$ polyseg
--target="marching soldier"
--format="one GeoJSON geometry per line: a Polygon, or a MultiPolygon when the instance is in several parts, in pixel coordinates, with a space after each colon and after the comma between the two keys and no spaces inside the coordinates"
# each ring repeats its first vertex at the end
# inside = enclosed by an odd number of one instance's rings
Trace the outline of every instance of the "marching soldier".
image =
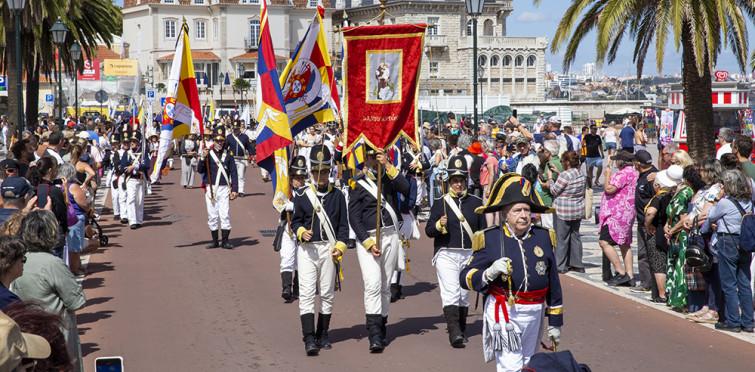
{"type": "Polygon", "coordinates": [[[118,202],[120,214],[120,222],[123,224],[128,224],[127,182],[126,181],[128,176],[123,173],[124,169],[120,164],[132,164],[129,159],[130,141],[127,132],[121,132],[120,150],[114,152],[114,160],[113,160],[115,171],[118,175],[117,182],[114,186],[117,190],[118,202]]]}
{"type": "Polygon", "coordinates": [[[548,211],[533,191],[533,185],[517,174],[509,173],[502,176],[493,186],[487,205],[477,209],[477,213],[483,214],[501,211],[502,226],[494,226],[476,233],[473,240],[473,255],[467,265],[458,277],[463,288],[487,294],[484,306],[483,329],[483,349],[486,362],[496,359],[497,371],[519,371],[527,364],[539,345],[544,315],[548,316],[548,335],[555,344],[560,343],[560,329],[563,323],[562,293],[551,239],[547,230],[532,225],[531,213],[544,213],[548,211]]]}
{"type": "Polygon", "coordinates": [[[228,152],[224,151],[225,137],[222,129],[216,131],[211,149],[203,149],[198,164],[198,173],[202,174],[206,187],[205,198],[208,215],[208,225],[211,232],[212,242],[209,248],[221,247],[225,249],[234,249],[229,240],[231,225],[229,210],[230,200],[236,199],[237,195],[238,179],[233,158],[228,152]],[[222,235],[220,245],[218,242],[220,228],[222,235]]]}
{"type": "Polygon", "coordinates": [[[467,192],[468,178],[467,164],[463,156],[454,156],[449,161],[447,167],[449,191],[434,202],[425,229],[427,235],[434,239],[434,253],[433,264],[436,268],[444,315],[446,319],[450,345],[455,348],[463,348],[467,340],[465,334],[469,305],[468,291],[460,286],[458,278],[466,263],[472,255],[473,239],[474,233],[487,227],[484,215],[476,214],[475,209],[484,205],[480,198],[467,192]]]}
{"type": "Polygon", "coordinates": [[[181,141],[179,148],[179,153],[181,160],[181,184],[183,188],[191,188],[194,184],[194,174],[196,170],[197,162],[196,158],[198,146],[195,133],[191,133],[181,141]]]}
{"type": "Polygon", "coordinates": [[[144,200],[144,183],[147,177],[150,167],[150,163],[140,144],[141,140],[137,133],[133,133],[130,139],[130,150],[121,158],[120,167],[122,174],[125,178],[126,188],[126,198],[128,222],[132,230],[140,227],[143,222],[144,200]]]}
{"type": "Polygon", "coordinates": [[[299,304],[303,338],[307,355],[317,355],[320,349],[331,349],[331,343],[328,337],[328,332],[334,300],[335,284],[343,254],[347,248],[345,243],[348,238],[348,228],[347,207],[344,196],[340,190],[332,187],[329,181],[332,156],[327,146],[315,145],[310,153],[311,174],[314,182],[302,189],[302,193],[294,198],[294,211],[292,226],[300,243],[297,255],[299,282],[299,304]],[[315,305],[315,296],[319,288],[321,306],[316,329],[314,321],[315,305]]]}
{"type": "Polygon", "coordinates": [[[233,126],[233,132],[227,139],[227,145],[231,155],[234,159],[238,177],[238,190],[239,196],[243,197],[245,188],[245,171],[249,164],[249,160],[251,151],[251,142],[247,135],[241,132],[242,126],[240,121],[236,121],[233,126]]]}
{"type": "MultiPolygon", "coordinates": [[[[279,252],[280,256],[280,269],[282,284],[282,297],[288,304],[298,297],[297,260],[297,244],[292,236],[294,231],[291,226],[292,217],[294,210],[294,202],[289,202],[286,206],[286,210],[281,213],[281,223],[286,227],[282,232],[279,252]]],[[[289,170],[293,198],[304,194],[302,189],[305,185],[308,174],[305,157],[301,156],[293,157],[289,170]]]]}
{"type": "Polygon", "coordinates": [[[390,163],[384,151],[368,149],[363,173],[356,178],[349,196],[349,222],[357,237],[357,253],[363,279],[366,322],[369,335],[369,350],[374,353],[381,353],[386,346],[387,320],[391,295],[390,290],[391,277],[398,264],[398,254],[400,241],[398,231],[400,219],[397,206],[397,194],[402,194],[405,198],[409,197],[409,184],[405,177],[400,174],[399,170],[390,163]],[[382,177],[382,198],[380,247],[376,244],[377,196],[376,177],[382,177]],[[384,173],[379,175],[375,172],[378,162],[383,165],[384,173]]]}
{"type": "MultiPolygon", "coordinates": [[[[120,160],[124,152],[121,148],[120,134],[112,134],[110,137],[111,150],[109,154],[107,183],[110,187],[111,203],[115,221],[119,221],[121,218],[121,205],[119,197],[119,179],[121,175],[119,169],[120,160]]],[[[126,213],[125,210],[122,212],[126,213]]]]}

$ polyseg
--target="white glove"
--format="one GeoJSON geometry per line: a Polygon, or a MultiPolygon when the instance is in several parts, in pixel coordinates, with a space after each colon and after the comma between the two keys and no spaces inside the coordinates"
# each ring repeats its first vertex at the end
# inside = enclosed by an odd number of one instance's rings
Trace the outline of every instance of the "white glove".
{"type": "Polygon", "coordinates": [[[550,326],[548,328],[548,337],[552,340],[557,344],[561,343],[560,342],[561,328],[562,327],[550,326]]]}
{"type": "Polygon", "coordinates": [[[483,274],[483,277],[486,283],[489,283],[493,281],[498,277],[502,275],[507,276],[511,274],[512,270],[511,259],[507,257],[502,257],[495,261],[491,266],[487,268],[483,274]]]}
{"type": "Polygon", "coordinates": [[[285,203],[285,211],[292,212],[294,211],[294,206],[293,202],[289,201],[285,203]]]}

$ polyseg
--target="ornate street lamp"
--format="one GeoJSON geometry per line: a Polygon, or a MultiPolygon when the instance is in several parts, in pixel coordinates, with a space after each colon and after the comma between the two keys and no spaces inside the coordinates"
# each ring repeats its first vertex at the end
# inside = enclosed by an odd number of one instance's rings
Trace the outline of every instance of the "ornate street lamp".
{"type": "Polygon", "coordinates": [[[81,59],[82,53],[80,44],[76,41],[74,41],[69,50],[71,56],[74,61],[74,69],[75,89],[74,93],[75,109],[75,116],[78,123],[79,120],[79,115],[78,92],[78,64],[81,59]]]}
{"type": "Polygon", "coordinates": [[[466,10],[468,16],[472,18],[473,40],[473,61],[472,65],[473,73],[473,101],[474,107],[473,116],[474,130],[475,136],[478,132],[478,85],[477,66],[478,62],[477,31],[477,18],[482,14],[485,0],[465,0],[466,10]]]}
{"type": "Polygon", "coordinates": [[[220,72],[219,75],[220,85],[219,90],[220,88],[220,102],[218,105],[218,106],[222,104],[223,98],[224,82],[225,78],[225,74],[222,72],[220,72]]]}
{"type": "Polygon", "coordinates": [[[61,54],[61,49],[66,40],[67,34],[69,31],[67,27],[63,23],[59,17],[50,29],[52,35],[53,43],[57,45],[58,49],[57,67],[58,83],[59,93],[57,99],[59,107],[58,108],[58,115],[59,119],[63,120],[63,108],[62,77],[61,54]]]}
{"type": "Polygon", "coordinates": [[[14,31],[15,35],[15,54],[16,72],[17,116],[16,121],[18,128],[18,133],[17,138],[21,140],[24,128],[24,108],[23,101],[22,78],[21,38],[21,14],[25,6],[25,0],[7,0],[8,7],[13,15],[15,23],[15,27],[14,31]]]}

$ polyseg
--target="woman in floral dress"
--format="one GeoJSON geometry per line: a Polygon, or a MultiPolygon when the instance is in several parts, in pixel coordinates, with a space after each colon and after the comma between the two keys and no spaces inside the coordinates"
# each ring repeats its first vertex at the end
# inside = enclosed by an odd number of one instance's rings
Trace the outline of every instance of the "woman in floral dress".
{"type": "Polygon", "coordinates": [[[666,291],[669,306],[678,311],[684,311],[686,308],[688,291],[684,269],[686,259],[687,237],[687,231],[684,227],[684,221],[688,211],[688,206],[694,194],[694,191],[687,181],[685,176],[685,181],[679,185],[666,210],[667,216],[667,222],[664,228],[664,232],[669,244],[666,291]]]}

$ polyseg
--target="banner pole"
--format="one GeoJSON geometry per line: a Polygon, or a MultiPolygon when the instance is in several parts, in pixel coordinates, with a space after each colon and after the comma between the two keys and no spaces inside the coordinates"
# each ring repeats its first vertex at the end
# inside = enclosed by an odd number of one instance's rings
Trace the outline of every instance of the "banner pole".
{"type": "Polygon", "coordinates": [[[381,233],[382,205],[382,163],[378,161],[377,168],[377,202],[376,225],[376,236],[375,240],[377,249],[381,250],[381,233]]]}

